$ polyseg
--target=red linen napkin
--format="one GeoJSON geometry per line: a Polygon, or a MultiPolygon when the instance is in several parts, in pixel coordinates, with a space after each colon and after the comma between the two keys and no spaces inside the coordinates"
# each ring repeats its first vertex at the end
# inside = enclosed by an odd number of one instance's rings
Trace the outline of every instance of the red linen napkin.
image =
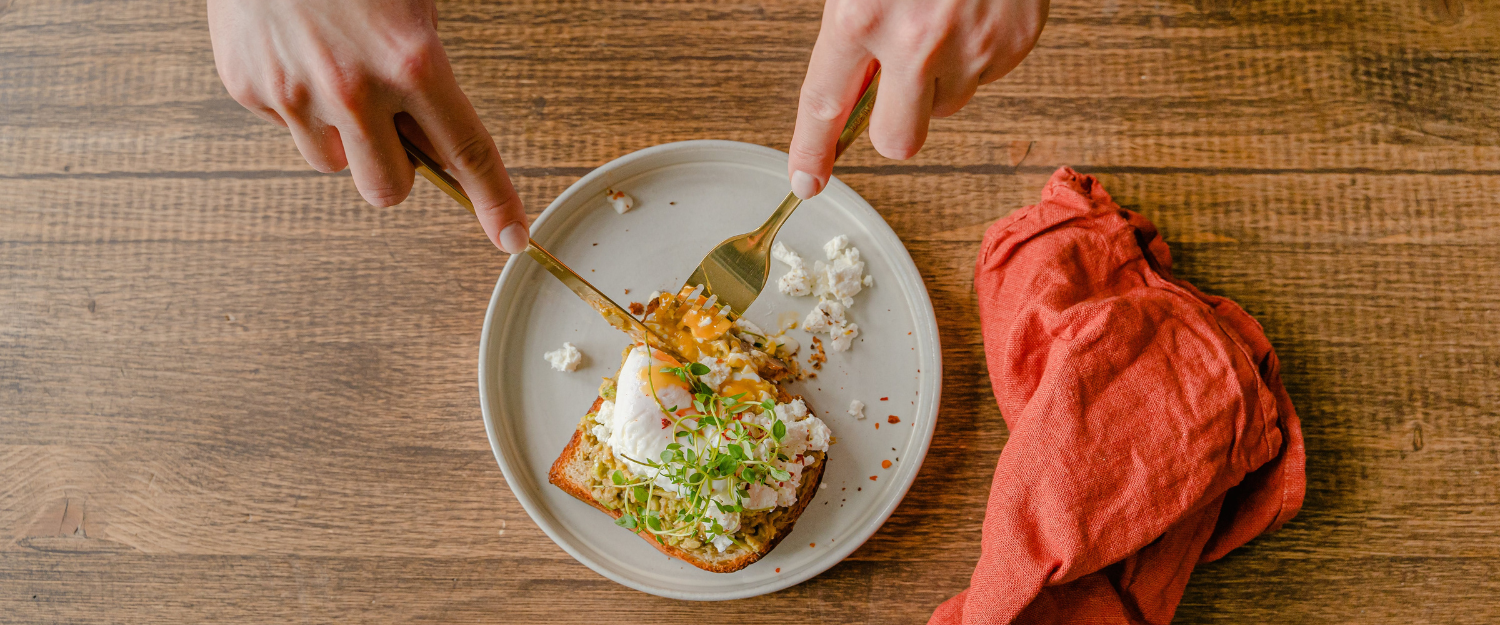
{"type": "Polygon", "coordinates": [[[1166,623],[1171,620],[1195,564],[1216,559],[1260,534],[1278,528],[1298,512],[1305,489],[1305,454],[1298,420],[1279,378],[1279,363],[1259,324],[1231,300],[1204,294],[1171,275],[1169,248],[1147,218],[1117,206],[1095,178],[1064,168],[1057,171],[1042,192],[1042,201],[998,221],[986,231],[974,278],[992,387],[1011,434],[996,468],[983,527],[981,556],[968,589],[939,606],[929,623],[1166,623]]]}

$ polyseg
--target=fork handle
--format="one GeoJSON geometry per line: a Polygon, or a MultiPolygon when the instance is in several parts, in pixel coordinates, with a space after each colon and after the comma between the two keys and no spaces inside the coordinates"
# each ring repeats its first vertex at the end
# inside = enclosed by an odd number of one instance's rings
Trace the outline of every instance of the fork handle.
{"type": "Polygon", "coordinates": [[[868,128],[882,71],[877,68],[864,87],[860,96],[853,108],[844,128],[838,138],[835,151],[835,162],[852,143],[868,128]]]}

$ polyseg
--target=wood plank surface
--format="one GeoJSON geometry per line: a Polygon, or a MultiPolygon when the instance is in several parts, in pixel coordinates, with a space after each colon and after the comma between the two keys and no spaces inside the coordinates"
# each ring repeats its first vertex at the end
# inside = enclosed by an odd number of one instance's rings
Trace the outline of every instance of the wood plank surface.
{"type": "MultiPolygon", "coordinates": [[[[475,375],[479,331],[490,290],[503,263],[470,217],[426,184],[389,210],[364,205],[348,176],[312,173],[285,134],[237,106],[216,79],[201,1],[0,0],[0,622],[633,622],[914,623],[968,583],[993,466],[1007,438],[987,382],[970,273],[985,225],[1036,198],[1049,173],[1064,164],[1098,175],[1119,202],[1154,219],[1173,248],[1177,272],[1206,291],[1234,298],[1265,324],[1307,433],[1309,491],[1302,513],[1288,526],[1196,571],[1176,620],[1183,623],[1500,623],[1500,5],[1473,0],[1057,1],[1037,49],[1009,78],[984,88],[961,114],[934,122],[925,150],[909,162],[886,161],[861,140],[841,163],[837,174],[879,209],[910,249],[938,308],[946,376],[936,439],[916,485],[886,526],[846,561],[811,581],[766,597],[715,605],[662,600],[615,585],[574,561],[528,520],[493,462],[480,418],[475,375]]],[[[666,141],[719,137],[785,148],[821,5],[814,0],[472,1],[440,3],[441,30],[460,81],[494,134],[532,216],[582,174],[620,155],[666,141]]]]}

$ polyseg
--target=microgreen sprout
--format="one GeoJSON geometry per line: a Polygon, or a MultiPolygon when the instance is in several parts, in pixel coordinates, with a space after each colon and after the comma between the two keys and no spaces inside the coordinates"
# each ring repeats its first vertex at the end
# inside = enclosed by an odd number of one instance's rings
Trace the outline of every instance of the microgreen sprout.
{"type": "MultiPolygon", "coordinates": [[[[659,397],[651,375],[645,376],[651,393],[671,428],[671,441],[657,458],[625,458],[649,469],[649,474],[632,479],[620,469],[610,473],[610,483],[628,493],[624,512],[615,524],[629,529],[648,532],[660,541],[697,535],[728,535],[718,520],[711,517],[711,510],[723,514],[744,512],[750,484],[772,485],[792,478],[790,472],[776,466],[770,459],[789,460],[780,450],[788,428],[775,409],[774,400],[746,401],[747,392],[725,397],[700,379],[712,370],[701,362],[662,368],[658,372],[671,374],[685,383],[693,396],[692,410],[679,415],[677,407],[667,408],[659,397]],[[662,499],[653,499],[661,481],[670,484],[679,504],[670,517],[662,511],[662,499]],[[746,414],[765,416],[770,425],[743,418],[746,414]]],[[[655,360],[648,350],[648,367],[655,360]]],[[[742,542],[729,536],[730,540],[743,546],[742,542]]]]}

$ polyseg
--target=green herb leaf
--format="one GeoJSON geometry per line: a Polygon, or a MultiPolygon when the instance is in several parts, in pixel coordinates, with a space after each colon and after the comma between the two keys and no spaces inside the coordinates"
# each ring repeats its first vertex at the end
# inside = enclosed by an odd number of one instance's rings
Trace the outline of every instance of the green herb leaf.
{"type": "Polygon", "coordinates": [[[632,488],[632,494],[637,502],[646,502],[649,496],[647,487],[643,485],[637,485],[632,488]]]}
{"type": "Polygon", "coordinates": [[[633,530],[637,528],[637,522],[635,517],[630,514],[626,514],[615,520],[615,524],[622,527],[633,530]]]}
{"type": "Polygon", "coordinates": [[[688,365],[688,369],[694,376],[701,376],[708,375],[711,371],[710,367],[700,362],[695,362],[688,365]]]}
{"type": "Polygon", "coordinates": [[[613,471],[611,475],[611,480],[614,485],[618,486],[624,484],[625,480],[622,471],[618,470],[613,471]]]}
{"type": "Polygon", "coordinates": [[[784,421],[777,420],[772,427],[772,433],[776,440],[780,441],[785,437],[787,429],[784,421]]]}

